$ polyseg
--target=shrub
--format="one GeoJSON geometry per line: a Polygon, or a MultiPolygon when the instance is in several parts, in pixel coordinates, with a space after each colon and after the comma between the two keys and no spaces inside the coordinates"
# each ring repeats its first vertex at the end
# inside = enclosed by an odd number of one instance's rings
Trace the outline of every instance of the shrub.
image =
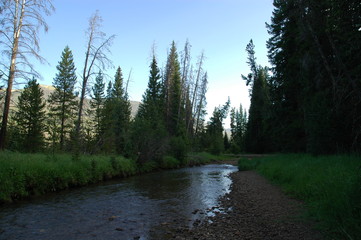
{"type": "Polygon", "coordinates": [[[175,158],[171,156],[164,156],[161,163],[161,168],[168,169],[178,168],[180,166],[180,162],[175,158]]]}

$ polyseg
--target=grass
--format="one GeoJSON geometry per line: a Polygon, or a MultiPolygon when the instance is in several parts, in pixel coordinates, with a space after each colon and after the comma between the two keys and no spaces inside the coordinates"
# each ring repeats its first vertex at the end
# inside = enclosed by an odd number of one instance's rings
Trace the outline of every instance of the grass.
{"type": "Polygon", "coordinates": [[[0,152],[0,203],[10,202],[36,195],[42,195],[50,192],[54,192],[70,188],[83,186],[113,178],[130,176],[139,173],[145,173],[161,169],[171,169],[186,166],[202,165],[218,159],[222,159],[222,157],[206,153],[194,153],[188,156],[186,161],[182,166],[181,162],[173,157],[165,156],[160,163],[151,161],[147,162],[142,166],[137,166],[135,161],[118,156],[90,155],[92,156],[84,155],[75,159],[69,154],[56,154],[54,155],[17,153],[6,151],[0,152]]]}
{"type": "Polygon", "coordinates": [[[288,155],[277,155],[251,160],[241,159],[239,162],[239,170],[245,170],[254,169],[275,183],[280,185],[286,193],[305,202],[308,209],[308,215],[319,223],[319,226],[327,232],[326,237],[342,239],[358,239],[361,235],[361,161],[360,157],[352,156],[322,156],[316,157],[303,154],[290,154],[288,155]]]}
{"type": "Polygon", "coordinates": [[[79,160],[73,161],[71,155],[66,154],[58,155],[32,154],[27,154],[7,152],[0,152],[0,202],[8,202],[34,195],[41,195],[50,192],[57,191],[73,187],[82,186],[93,183],[116,177],[125,177],[130,175],[134,175],[137,171],[137,165],[131,160],[120,157],[100,156],[81,156],[79,160]]]}

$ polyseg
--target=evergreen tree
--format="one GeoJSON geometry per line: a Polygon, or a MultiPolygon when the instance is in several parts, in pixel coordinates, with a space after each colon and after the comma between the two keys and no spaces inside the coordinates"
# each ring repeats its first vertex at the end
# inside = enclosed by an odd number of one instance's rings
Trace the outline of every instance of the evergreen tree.
{"type": "Polygon", "coordinates": [[[102,150],[106,153],[114,153],[115,150],[114,133],[111,128],[112,127],[114,123],[113,115],[113,107],[114,109],[113,103],[112,90],[113,86],[112,81],[109,81],[107,86],[106,95],[102,112],[102,126],[104,126],[100,135],[100,145],[102,150]]]}
{"type": "Polygon", "coordinates": [[[239,109],[233,108],[230,113],[231,123],[230,122],[231,132],[231,152],[236,153],[244,152],[245,150],[245,136],[247,128],[247,111],[242,109],[243,108],[241,104],[239,109]]]}
{"type": "Polygon", "coordinates": [[[223,120],[227,117],[229,109],[230,104],[230,100],[228,98],[228,101],[221,107],[216,107],[213,112],[213,114],[209,121],[207,125],[206,130],[207,137],[205,145],[208,150],[213,154],[214,154],[218,155],[224,151],[224,139],[223,134],[224,130],[223,125],[223,120]]]}
{"type": "Polygon", "coordinates": [[[20,134],[21,144],[22,148],[21,151],[31,152],[35,152],[39,151],[43,148],[44,144],[44,132],[45,110],[45,102],[43,101],[43,97],[44,93],[35,79],[34,78],[28,82],[21,94],[18,98],[17,109],[15,116],[15,121],[20,134]]]}
{"type": "Polygon", "coordinates": [[[129,143],[127,140],[129,136],[130,123],[131,109],[130,103],[124,89],[124,84],[122,72],[120,67],[118,67],[115,75],[114,84],[109,83],[107,92],[108,94],[105,104],[104,110],[105,118],[105,124],[106,128],[105,133],[105,142],[107,151],[114,152],[125,155],[129,153],[129,151],[127,148],[129,143]]]}
{"type": "Polygon", "coordinates": [[[246,136],[245,135],[246,141],[245,145],[246,147],[246,151],[256,153],[263,153],[268,151],[271,149],[270,145],[270,141],[268,139],[268,134],[267,123],[269,116],[270,109],[270,105],[268,83],[269,78],[268,73],[268,68],[266,67],[257,66],[253,41],[251,39],[250,42],[247,46],[246,50],[248,54],[248,63],[251,69],[251,73],[249,73],[247,77],[243,76],[242,75],[243,79],[247,81],[247,84],[251,84],[252,89],[251,92],[251,103],[249,113],[246,136]]]}
{"type": "Polygon", "coordinates": [[[164,100],[160,81],[161,79],[160,73],[155,56],[153,54],[153,59],[150,68],[148,87],[145,92],[133,125],[132,139],[138,153],[138,162],[143,165],[145,162],[154,160],[160,162],[167,148],[167,134],[164,122],[163,112],[164,100]]]}
{"type": "Polygon", "coordinates": [[[282,1],[276,0],[274,3],[275,9],[271,24],[267,26],[271,37],[267,44],[270,62],[273,66],[273,76],[270,80],[270,97],[272,104],[272,109],[270,121],[270,125],[272,125],[270,136],[272,137],[273,149],[275,151],[298,152],[306,150],[306,136],[304,128],[304,122],[302,96],[306,94],[304,91],[302,75],[308,75],[308,71],[304,70],[301,64],[308,62],[310,58],[304,58],[300,52],[305,52],[310,48],[309,42],[302,38],[297,36],[302,28],[302,19],[296,1],[282,1]]]}
{"type": "Polygon", "coordinates": [[[165,116],[167,129],[170,135],[173,136],[180,135],[184,129],[181,128],[186,126],[183,122],[184,107],[179,111],[179,107],[181,104],[181,82],[180,63],[179,65],[177,50],[174,41],[173,41],[167,61],[164,79],[164,84],[165,110],[165,116]]]}
{"type": "Polygon", "coordinates": [[[148,83],[148,87],[144,93],[142,103],[139,107],[138,114],[137,112],[138,117],[146,119],[153,122],[157,122],[161,120],[160,117],[162,114],[162,110],[163,101],[162,97],[161,84],[160,82],[161,78],[160,73],[155,56],[154,56],[150,67],[151,69],[148,83]]]}
{"type": "Polygon", "coordinates": [[[77,78],[75,73],[76,69],[73,60],[73,56],[71,51],[67,45],[62,53],[61,60],[57,67],[58,72],[55,77],[53,81],[53,85],[55,89],[49,97],[48,101],[50,105],[50,113],[49,111],[50,118],[52,118],[60,125],[59,134],[59,139],[60,149],[64,151],[65,142],[70,136],[70,132],[73,128],[74,124],[75,114],[77,109],[77,105],[76,94],[74,93],[74,89],[76,82],[77,78]]]}
{"type": "Polygon", "coordinates": [[[92,94],[90,104],[92,116],[93,120],[92,120],[95,133],[95,141],[97,145],[100,141],[104,126],[102,126],[103,120],[103,111],[105,99],[105,95],[104,91],[105,89],[105,85],[103,79],[103,75],[101,71],[100,70],[95,80],[95,84],[92,88],[92,94]]]}
{"type": "Polygon", "coordinates": [[[358,116],[361,112],[361,104],[359,100],[360,84],[360,61],[358,57],[361,52],[359,24],[360,20],[361,4],[357,0],[343,1],[339,0],[305,1],[288,1],[274,0],[275,10],[273,14],[272,21],[268,26],[271,37],[268,42],[269,57],[273,67],[273,76],[271,80],[270,96],[272,104],[271,119],[270,123],[272,131],[271,136],[275,145],[275,150],[294,151],[307,151],[315,154],[354,151],[361,151],[361,120],[358,116]]]}

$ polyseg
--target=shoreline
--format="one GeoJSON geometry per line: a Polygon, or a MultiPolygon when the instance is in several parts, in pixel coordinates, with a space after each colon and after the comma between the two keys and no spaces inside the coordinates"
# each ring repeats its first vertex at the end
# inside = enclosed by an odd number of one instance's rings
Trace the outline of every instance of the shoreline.
{"type": "Polygon", "coordinates": [[[232,180],[231,191],[219,200],[223,209],[232,209],[225,213],[219,213],[191,229],[178,229],[173,235],[174,239],[205,239],[209,240],[216,239],[302,239],[308,240],[319,239],[323,239],[322,235],[319,231],[315,230],[313,225],[309,222],[305,221],[301,217],[305,210],[301,202],[286,196],[279,187],[273,185],[267,180],[254,171],[233,172],[230,176],[232,180]]]}

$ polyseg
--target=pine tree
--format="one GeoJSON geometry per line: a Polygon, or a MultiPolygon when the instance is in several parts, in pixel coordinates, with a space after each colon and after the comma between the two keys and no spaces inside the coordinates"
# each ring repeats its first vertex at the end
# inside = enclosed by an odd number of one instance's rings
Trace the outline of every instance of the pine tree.
{"type": "Polygon", "coordinates": [[[161,106],[164,104],[163,102],[160,79],[161,81],[160,71],[158,67],[156,59],[154,55],[152,62],[150,66],[150,72],[148,84],[148,87],[144,93],[142,102],[139,107],[137,115],[139,117],[145,119],[154,123],[160,121],[164,121],[160,118],[162,117],[163,110],[161,106]]]}
{"type": "Polygon", "coordinates": [[[248,152],[261,153],[267,152],[271,149],[269,140],[268,135],[267,122],[269,118],[270,106],[268,80],[269,82],[268,67],[257,66],[253,41],[251,39],[248,45],[247,44],[246,50],[248,54],[248,59],[247,63],[249,64],[251,71],[247,77],[242,75],[243,79],[247,81],[247,84],[251,84],[252,89],[251,92],[251,103],[249,113],[249,117],[247,125],[246,140],[246,149],[248,152]]]}
{"type": "Polygon", "coordinates": [[[241,104],[239,109],[233,108],[230,113],[231,123],[230,122],[231,132],[231,152],[235,153],[239,153],[244,151],[245,149],[245,135],[247,127],[247,111],[243,109],[242,104],[241,104]]]}
{"type": "Polygon", "coordinates": [[[163,110],[164,102],[160,80],[161,80],[160,71],[157,64],[157,60],[153,54],[153,59],[150,68],[148,87],[144,93],[142,102],[140,106],[133,125],[132,140],[138,154],[138,163],[143,164],[147,161],[160,161],[165,153],[167,147],[167,143],[166,141],[167,135],[164,123],[163,110]]]}
{"type": "Polygon", "coordinates": [[[130,125],[131,107],[126,93],[124,89],[124,83],[123,78],[122,71],[120,67],[118,67],[115,75],[114,84],[108,84],[108,94],[104,109],[105,113],[106,123],[107,128],[105,132],[106,142],[108,151],[115,152],[119,154],[128,154],[128,141],[130,125]]]}
{"type": "Polygon", "coordinates": [[[95,80],[95,84],[92,88],[92,98],[90,102],[91,111],[93,120],[92,121],[94,126],[95,136],[95,140],[96,144],[99,143],[103,130],[103,124],[102,126],[103,118],[103,111],[105,99],[105,95],[104,91],[105,89],[105,85],[103,79],[103,75],[101,71],[100,70],[95,80]]]}
{"type": "Polygon", "coordinates": [[[173,41],[167,61],[164,79],[164,85],[165,107],[165,114],[166,124],[168,131],[171,136],[175,136],[181,134],[182,130],[182,127],[185,127],[185,123],[182,122],[184,119],[182,115],[184,114],[184,107],[179,111],[179,107],[181,104],[181,82],[180,65],[178,59],[177,48],[176,50],[175,42],[173,41]]]}
{"type": "Polygon", "coordinates": [[[224,130],[223,125],[223,120],[227,117],[229,109],[230,104],[230,100],[228,98],[228,100],[222,107],[220,106],[215,108],[213,112],[212,116],[209,121],[206,128],[207,141],[205,144],[208,150],[213,154],[218,155],[224,151],[224,139],[223,134],[224,130]]]}
{"type": "Polygon", "coordinates": [[[44,146],[44,138],[45,104],[43,97],[44,93],[35,79],[34,78],[28,82],[21,94],[18,98],[17,109],[15,116],[15,121],[20,133],[21,144],[22,148],[21,151],[32,152],[36,152],[41,150],[44,146]]]}
{"type": "Polygon", "coordinates": [[[55,89],[53,93],[49,97],[48,101],[50,105],[50,117],[57,121],[60,126],[59,140],[60,150],[64,150],[65,142],[69,137],[70,132],[74,125],[75,114],[77,109],[77,105],[76,94],[74,93],[74,89],[76,82],[77,78],[75,73],[76,69],[73,60],[73,56],[71,51],[67,45],[62,53],[61,60],[57,67],[58,72],[55,77],[53,81],[53,85],[55,89]]]}

